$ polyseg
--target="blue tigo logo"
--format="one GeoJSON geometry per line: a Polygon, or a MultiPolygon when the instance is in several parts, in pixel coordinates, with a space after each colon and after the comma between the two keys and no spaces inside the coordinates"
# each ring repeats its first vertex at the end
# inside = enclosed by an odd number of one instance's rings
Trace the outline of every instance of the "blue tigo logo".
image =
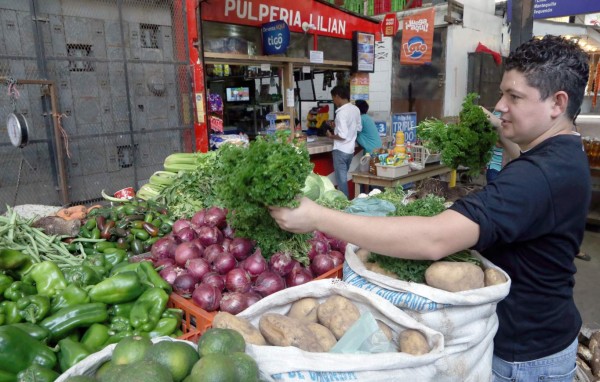
{"type": "Polygon", "coordinates": [[[275,21],[263,24],[261,29],[262,33],[263,51],[265,55],[285,53],[289,45],[290,37],[289,27],[287,23],[281,20],[275,21]]]}
{"type": "Polygon", "coordinates": [[[408,42],[404,44],[404,48],[405,54],[409,57],[413,59],[418,59],[422,57],[427,51],[428,47],[425,42],[422,38],[418,36],[413,36],[415,37],[410,38],[408,42]]]}

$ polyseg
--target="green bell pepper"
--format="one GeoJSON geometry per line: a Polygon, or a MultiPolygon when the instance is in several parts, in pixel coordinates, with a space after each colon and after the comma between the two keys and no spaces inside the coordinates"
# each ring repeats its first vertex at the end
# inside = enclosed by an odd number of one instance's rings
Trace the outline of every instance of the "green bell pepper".
{"type": "Polygon", "coordinates": [[[27,296],[31,295],[35,295],[37,291],[35,286],[31,284],[21,281],[14,281],[4,292],[4,298],[11,301],[15,302],[27,296]]]}
{"type": "Polygon", "coordinates": [[[85,265],[80,265],[73,267],[69,268],[64,272],[66,280],[71,284],[74,284],[81,287],[88,286],[96,284],[102,280],[102,275],[97,272],[96,270],[89,266],[85,265]]]}
{"type": "Polygon", "coordinates": [[[17,378],[19,382],[52,382],[56,380],[60,375],[59,373],[51,369],[34,364],[22,371],[17,374],[17,378]]]}
{"type": "Polygon", "coordinates": [[[91,300],[86,291],[81,288],[75,284],[70,284],[58,295],[53,298],[50,312],[53,314],[62,309],[71,306],[89,303],[91,300]]]}
{"type": "Polygon", "coordinates": [[[92,353],[82,344],[67,337],[59,341],[58,340],[58,344],[60,349],[59,356],[58,355],[59,360],[60,370],[64,372],[77,363],[81,361],[92,353]]]}
{"type": "Polygon", "coordinates": [[[13,324],[18,323],[23,321],[23,317],[21,315],[16,302],[10,301],[3,301],[0,305],[0,321],[5,325],[13,324]]]}
{"type": "Polygon", "coordinates": [[[85,332],[82,337],[80,342],[88,350],[93,353],[103,349],[104,345],[109,338],[109,328],[105,325],[99,323],[95,323],[90,326],[85,332]]]}
{"type": "Polygon", "coordinates": [[[67,282],[62,272],[56,263],[49,261],[44,261],[34,265],[29,273],[29,275],[35,283],[38,294],[51,297],[59,293],[67,287],[67,282]]]}
{"type": "Polygon", "coordinates": [[[114,316],[110,321],[110,330],[112,333],[116,333],[126,331],[132,331],[133,329],[130,323],[129,318],[125,317],[118,316],[114,316]]]}
{"type": "Polygon", "coordinates": [[[130,330],[129,331],[115,332],[112,334],[104,345],[105,346],[107,346],[111,344],[117,343],[123,339],[127,337],[129,337],[133,336],[133,332],[134,331],[130,330]]]}
{"type": "Polygon", "coordinates": [[[147,281],[155,287],[161,288],[168,294],[172,293],[172,288],[170,284],[160,276],[160,275],[156,270],[151,262],[147,261],[141,261],[139,264],[138,276],[141,270],[145,275],[147,281]]]}
{"type": "Polygon", "coordinates": [[[95,254],[88,255],[81,265],[86,265],[92,268],[102,276],[106,275],[112,267],[112,265],[106,261],[104,254],[100,253],[93,253],[95,254]]]}
{"type": "Polygon", "coordinates": [[[0,382],[18,382],[18,380],[17,375],[1,370],[0,371],[0,382]]]}
{"type": "Polygon", "coordinates": [[[30,261],[30,257],[17,250],[5,248],[0,249],[0,270],[14,270],[26,265],[27,262],[30,261]]]}
{"type": "Polygon", "coordinates": [[[109,307],[109,316],[116,317],[124,317],[128,319],[130,315],[132,307],[133,307],[134,303],[133,301],[125,303],[115,304],[114,304],[109,307]]]}
{"type": "Polygon", "coordinates": [[[73,330],[80,327],[86,327],[92,324],[105,322],[108,318],[107,305],[102,303],[88,303],[64,308],[52,315],[44,319],[39,325],[49,330],[50,334],[49,339],[56,340],[64,338],[73,330]]]}
{"type": "Polygon", "coordinates": [[[94,244],[94,249],[99,252],[103,253],[105,249],[111,248],[115,248],[116,243],[107,241],[102,241],[94,244]]]}
{"type": "Polygon", "coordinates": [[[139,330],[147,332],[152,331],[155,327],[166,307],[169,296],[163,289],[155,287],[147,290],[136,300],[130,315],[130,322],[133,328],[139,330]]]}
{"type": "Polygon", "coordinates": [[[16,374],[26,369],[33,364],[52,369],[56,366],[57,358],[54,352],[47,346],[35,340],[21,329],[10,326],[0,326],[0,370],[17,375],[16,374]]]}
{"type": "Polygon", "coordinates": [[[41,295],[33,295],[31,296],[27,296],[21,299],[17,303],[17,307],[21,316],[26,321],[34,324],[40,321],[46,317],[50,311],[51,304],[50,300],[47,296],[41,295]]]}
{"type": "Polygon", "coordinates": [[[88,292],[90,298],[94,301],[110,304],[114,304],[123,303],[135,300],[143,292],[144,288],[137,273],[133,272],[123,272],[106,279],[92,287],[88,292]]]}
{"type": "Polygon", "coordinates": [[[177,319],[172,317],[168,317],[166,318],[162,318],[157,322],[155,327],[150,332],[138,331],[133,330],[134,335],[146,336],[150,338],[153,338],[161,336],[168,336],[175,332],[178,328],[179,324],[177,319]]]}
{"type": "Polygon", "coordinates": [[[0,296],[4,296],[3,295],[5,291],[14,281],[14,279],[13,278],[9,276],[4,274],[0,274],[0,296]]]}
{"type": "Polygon", "coordinates": [[[166,308],[161,317],[164,318],[172,317],[177,319],[181,321],[183,318],[183,311],[182,309],[174,308],[166,308]]]}
{"type": "Polygon", "coordinates": [[[126,251],[122,249],[116,248],[106,248],[103,252],[106,262],[110,264],[111,269],[116,265],[124,261],[126,257],[126,251]]]}
{"type": "Polygon", "coordinates": [[[42,327],[37,324],[27,322],[25,323],[18,323],[10,324],[11,327],[19,328],[31,336],[31,337],[40,342],[45,343],[49,335],[49,331],[42,327]]]}

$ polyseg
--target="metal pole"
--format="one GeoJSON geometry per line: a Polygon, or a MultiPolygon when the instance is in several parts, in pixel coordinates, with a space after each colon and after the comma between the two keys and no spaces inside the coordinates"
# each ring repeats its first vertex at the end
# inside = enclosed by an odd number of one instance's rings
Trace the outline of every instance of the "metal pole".
{"type": "Polygon", "coordinates": [[[519,46],[532,38],[533,28],[533,6],[534,0],[512,0],[512,14],[510,39],[510,50],[513,51],[519,46]]]}

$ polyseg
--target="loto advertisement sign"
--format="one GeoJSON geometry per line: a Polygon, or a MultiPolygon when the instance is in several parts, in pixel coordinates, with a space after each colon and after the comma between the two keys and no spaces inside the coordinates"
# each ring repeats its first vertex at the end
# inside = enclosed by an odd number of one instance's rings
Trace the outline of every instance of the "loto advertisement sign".
{"type": "Polygon", "coordinates": [[[424,11],[403,18],[402,39],[400,54],[400,63],[406,65],[423,65],[431,62],[433,45],[434,23],[435,11],[433,7],[424,11]]]}
{"type": "Polygon", "coordinates": [[[382,21],[382,32],[383,36],[390,37],[394,37],[398,29],[398,21],[396,15],[396,13],[388,13],[388,15],[387,13],[382,21]]]}
{"type": "Polygon", "coordinates": [[[203,20],[259,27],[266,23],[278,20],[282,20],[289,26],[289,30],[293,32],[305,33],[307,30],[312,34],[348,39],[352,39],[352,32],[358,30],[378,34],[380,26],[378,22],[370,20],[344,12],[325,3],[312,0],[291,1],[287,0],[263,0],[259,1],[243,0],[212,0],[208,2],[201,2],[202,8],[201,12],[203,20]]]}
{"type": "Polygon", "coordinates": [[[289,45],[290,37],[290,33],[288,25],[282,20],[275,21],[264,24],[261,29],[262,33],[264,55],[280,54],[285,53],[289,45]]]}

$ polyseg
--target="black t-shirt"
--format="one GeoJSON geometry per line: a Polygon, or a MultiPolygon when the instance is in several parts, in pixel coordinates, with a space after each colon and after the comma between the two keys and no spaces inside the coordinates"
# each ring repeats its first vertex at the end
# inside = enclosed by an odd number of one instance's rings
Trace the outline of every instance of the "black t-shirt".
{"type": "Polygon", "coordinates": [[[498,304],[499,327],[495,339],[495,355],[509,362],[524,362],[544,357],[565,349],[577,337],[582,321],[573,299],[574,275],[576,271],[574,260],[584,235],[586,218],[591,196],[589,165],[579,135],[559,135],[548,139],[511,162],[501,171],[496,179],[479,192],[469,195],[455,203],[451,208],[478,224],[480,228],[479,240],[473,248],[509,274],[512,280],[509,295],[498,304]]]}

